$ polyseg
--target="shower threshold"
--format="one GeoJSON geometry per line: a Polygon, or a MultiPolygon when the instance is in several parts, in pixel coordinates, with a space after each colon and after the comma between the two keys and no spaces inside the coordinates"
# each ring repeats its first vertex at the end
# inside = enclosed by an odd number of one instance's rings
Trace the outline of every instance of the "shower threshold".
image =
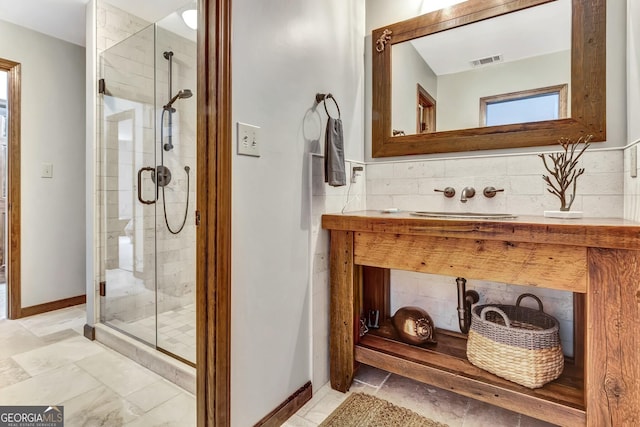
{"type": "Polygon", "coordinates": [[[195,394],[196,384],[196,370],[192,363],[177,357],[163,349],[156,349],[147,344],[132,337],[114,328],[102,323],[95,324],[95,337],[97,341],[118,352],[137,363],[147,368],[190,393],[195,394]]]}

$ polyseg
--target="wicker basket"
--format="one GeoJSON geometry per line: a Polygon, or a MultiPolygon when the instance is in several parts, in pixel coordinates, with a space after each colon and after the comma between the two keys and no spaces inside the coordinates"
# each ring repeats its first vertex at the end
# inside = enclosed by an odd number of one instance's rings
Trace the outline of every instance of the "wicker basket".
{"type": "Polygon", "coordinates": [[[533,294],[523,294],[518,297],[516,305],[482,305],[472,308],[472,317],[467,346],[467,357],[472,364],[503,378],[530,388],[538,388],[559,377],[563,370],[564,360],[559,334],[559,325],[555,318],[543,312],[542,302],[533,294]],[[539,310],[519,306],[524,297],[532,297],[538,302],[539,310]]]}

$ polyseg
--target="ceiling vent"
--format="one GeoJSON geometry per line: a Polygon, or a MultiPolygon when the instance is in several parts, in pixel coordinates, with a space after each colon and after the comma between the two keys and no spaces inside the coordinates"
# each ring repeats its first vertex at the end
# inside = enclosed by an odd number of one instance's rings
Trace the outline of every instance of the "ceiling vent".
{"type": "Polygon", "coordinates": [[[474,67],[478,67],[504,61],[502,55],[493,55],[495,56],[490,56],[483,58],[478,59],[471,61],[471,65],[474,67]]]}

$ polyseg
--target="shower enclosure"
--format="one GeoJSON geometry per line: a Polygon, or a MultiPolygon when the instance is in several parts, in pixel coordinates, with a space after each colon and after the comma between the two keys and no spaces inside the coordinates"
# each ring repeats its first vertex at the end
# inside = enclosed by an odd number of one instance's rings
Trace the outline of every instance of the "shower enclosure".
{"type": "Polygon", "coordinates": [[[196,107],[195,95],[196,75],[196,41],[171,30],[180,23],[164,20],[144,28],[100,54],[99,79],[99,112],[100,116],[98,193],[100,230],[100,321],[105,324],[192,365],[195,361],[195,275],[196,107]]]}

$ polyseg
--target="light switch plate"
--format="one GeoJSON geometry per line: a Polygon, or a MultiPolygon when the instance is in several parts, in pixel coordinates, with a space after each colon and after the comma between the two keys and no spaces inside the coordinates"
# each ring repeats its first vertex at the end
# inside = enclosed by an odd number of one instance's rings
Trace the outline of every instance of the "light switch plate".
{"type": "Polygon", "coordinates": [[[53,174],[53,167],[52,163],[42,163],[41,168],[41,177],[44,178],[52,178],[53,174]]]}
{"type": "Polygon", "coordinates": [[[259,149],[260,141],[260,127],[239,122],[237,124],[237,142],[238,146],[237,150],[239,155],[245,155],[257,157],[260,157],[259,149]]]}
{"type": "Polygon", "coordinates": [[[631,148],[630,153],[630,176],[633,178],[637,177],[637,145],[635,145],[631,148]]]}

